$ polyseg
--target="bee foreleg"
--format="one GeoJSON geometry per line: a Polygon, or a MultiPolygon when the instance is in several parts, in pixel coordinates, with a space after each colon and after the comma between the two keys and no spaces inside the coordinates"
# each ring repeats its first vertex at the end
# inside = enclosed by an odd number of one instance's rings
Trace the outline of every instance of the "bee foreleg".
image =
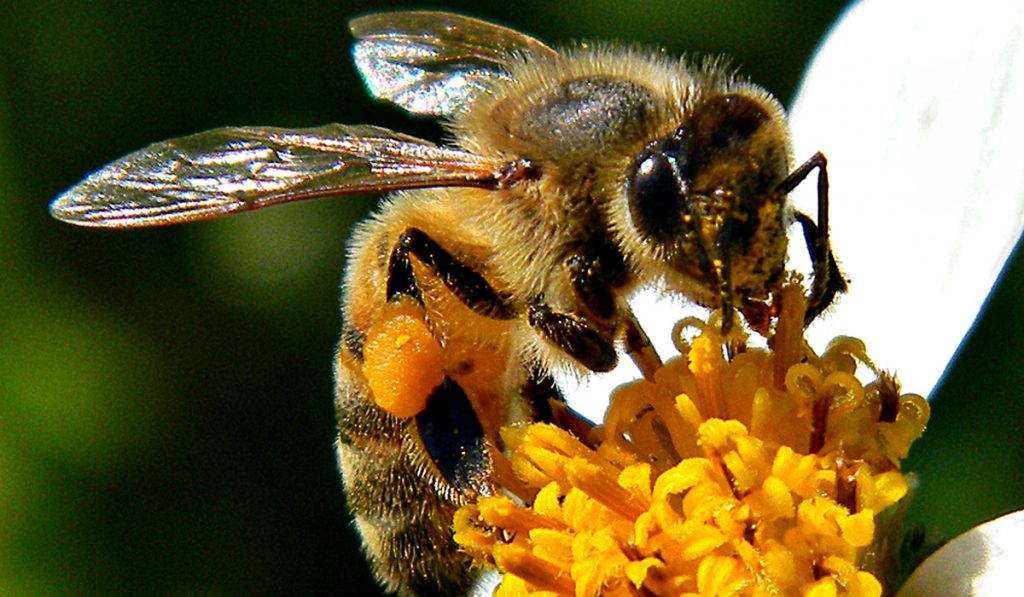
{"type": "Polygon", "coordinates": [[[813,279],[811,295],[808,299],[808,305],[805,317],[805,326],[812,321],[831,304],[837,294],[845,291],[847,287],[846,280],[840,271],[830,248],[826,250],[824,256],[821,255],[819,241],[818,228],[807,214],[796,212],[796,220],[801,226],[812,262],[813,272],[813,279]]]}
{"type": "Polygon", "coordinates": [[[529,309],[529,324],[557,346],[590,370],[600,372],[612,370],[617,362],[617,357],[613,342],[587,323],[585,319],[573,314],[555,312],[549,306],[542,303],[533,303],[529,309]]]}
{"type": "Polygon", "coordinates": [[[802,228],[813,268],[813,279],[811,293],[805,318],[805,325],[812,321],[831,304],[837,294],[845,291],[848,283],[839,269],[830,245],[828,216],[829,186],[827,171],[827,160],[821,152],[817,152],[809,159],[789,174],[777,187],[777,191],[788,194],[800,184],[814,169],[818,169],[817,184],[817,224],[807,215],[797,211],[796,218],[802,228]]]}
{"type": "Polygon", "coordinates": [[[401,293],[416,297],[422,302],[415,281],[410,260],[411,255],[428,267],[435,276],[462,302],[479,315],[495,319],[510,319],[517,316],[510,297],[495,290],[482,275],[460,261],[424,232],[416,228],[409,228],[400,235],[390,258],[387,291],[389,300],[401,293]]]}

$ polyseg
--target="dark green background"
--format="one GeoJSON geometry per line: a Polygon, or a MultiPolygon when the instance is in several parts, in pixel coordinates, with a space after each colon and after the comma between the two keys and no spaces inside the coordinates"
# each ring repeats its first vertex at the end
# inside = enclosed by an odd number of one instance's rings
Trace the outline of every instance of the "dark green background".
{"type": "MultiPolygon", "coordinates": [[[[301,127],[331,122],[376,123],[436,139],[440,128],[368,99],[348,57],[347,19],[372,10],[411,5],[361,2],[161,2],[3,3],[0,7],[0,594],[189,594],[366,593],[372,584],[349,525],[334,464],[331,361],[339,325],[337,292],[348,229],[376,203],[373,197],[313,202],[191,226],[124,232],[81,230],[48,219],[47,201],[91,170],[151,142],[223,125],[264,124],[301,127]]],[[[935,404],[933,424],[911,459],[926,480],[914,516],[955,532],[1023,504],[1019,296],[1024,296],[1024,267],[1018,262],[935,404]]],[[[550,41],[584,38],[631,40],[669,49],[730,53],[745,72],[788,102],[811,52],[843,4],[808,0],[784,3],[687,1],[628,3],[589,0],[556,2],[481,2],[432,5],[501,21],[550,41]]]]}

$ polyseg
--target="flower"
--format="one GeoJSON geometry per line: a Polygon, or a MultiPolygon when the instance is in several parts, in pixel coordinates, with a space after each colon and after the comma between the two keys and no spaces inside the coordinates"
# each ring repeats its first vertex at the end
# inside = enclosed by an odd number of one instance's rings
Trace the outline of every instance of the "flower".
{"type": "Polygon", "coordinates": [[[509,468],[516,476],[502,484],[518,496],[487,496],[458,511],[455,540],[477,559],[505,573],[497,595],[557,594],[606,595],[754,594],[881,595],[901,517],[892,513],[909,488],[898,464],[925,427],[930,409],[921,395],[899,395],[895,379],[876,370],[858,340],[837,337],[820,357],[809,350],[802,337],[804,302],[800,285],[789,283],[781,294],[782,311],[770,350],[753,349],[738,331],[722,338],[719,321],[683,320],[674,333],[681,354],[656,372],[653,381],[637,381],[615,392],[603,426],[582,440],[551,424],[506,429],[502,436],[511,452],[509,468]],[[876,381],[865,386],[854,375],[859,365],[876,372],[876,381]]]}

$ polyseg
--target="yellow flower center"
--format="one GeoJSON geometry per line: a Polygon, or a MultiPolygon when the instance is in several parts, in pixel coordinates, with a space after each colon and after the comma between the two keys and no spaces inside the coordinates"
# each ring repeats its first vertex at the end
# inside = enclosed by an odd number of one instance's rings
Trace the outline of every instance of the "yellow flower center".
{"type": "Polygon", "coordinates": [[[560,427],[544,424],[502,430],[511,467],[495,467],[515,474],[503,487],[514,494],[484,497],[458,511],[455,519],[456,541],[478,560],[504,573],[497,595],[863,595],[880,596],[900,516],[879,516],[908,494],[908,483],[898,465],[927,423],[928,405],[919,395],[901,395],[894,378],[875,369],[861,342],[851,338],[836,338],[821,356],[812,353],[802,338],[803,299],[799,286],[791,283],[782,293],[782,309],[769,350],[754,349],[735,331],[723,339],[716,321],[683,320],[675,332],[681,355],[665,364],[650,381],[641,380],[615,390],[603,424],[585,443],[560,427]],[[864,386],[855,375],[859,367],[875,373],[876,381],[864,386]]]}

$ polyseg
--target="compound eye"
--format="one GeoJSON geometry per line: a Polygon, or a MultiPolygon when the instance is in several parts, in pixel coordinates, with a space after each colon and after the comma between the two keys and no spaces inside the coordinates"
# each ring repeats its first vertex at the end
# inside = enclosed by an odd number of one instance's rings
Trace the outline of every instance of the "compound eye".
{"type": "Polygon", "coordinates": [[[632,221],[638,232],[643,236],[657,242],[668,242],[679,237],[683,231],[682,214],[685,208],[684,199],[684,181],[680,179],[681,166],[678,156],[666,154],[662,149],[652,150],[648,149],[638,155],[628,179],[627,194],[632,221]]]}

